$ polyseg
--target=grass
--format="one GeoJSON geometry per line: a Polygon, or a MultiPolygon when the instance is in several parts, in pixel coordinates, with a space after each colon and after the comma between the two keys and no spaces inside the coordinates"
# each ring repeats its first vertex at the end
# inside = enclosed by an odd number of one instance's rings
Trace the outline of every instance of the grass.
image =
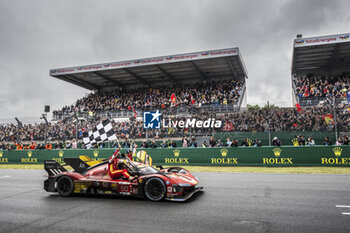
{"type": "MultiPolygon", "coordinates": [[[[344,167],[242,167],[229,167],[221,166],[223,167],[215,166],[181,166],[192,172],[220,172],[243,173],[289,173],[312,174],[350,174],[350,168],[344,167]]],[[[39,164],[32,165],[30,164],[26,165],[18,164],[0,164],[0,169],[44,169],[44,164],[39,164]]]]}
{"type": "Polygon", "coordinates": [[[23,164],[25,165],[19,164],[0,164],[0,169],[44,169],[44,165],[42,164],[23,164]]]}
{"type": "Polygon", "coordinates": [[[344,167],[242,167],[226,167],[196,166],[185,166],[183,167],[192,172],[221,172],[244,173],[290,173],[311,174],[350,174],[350,168],[344,167]]]}

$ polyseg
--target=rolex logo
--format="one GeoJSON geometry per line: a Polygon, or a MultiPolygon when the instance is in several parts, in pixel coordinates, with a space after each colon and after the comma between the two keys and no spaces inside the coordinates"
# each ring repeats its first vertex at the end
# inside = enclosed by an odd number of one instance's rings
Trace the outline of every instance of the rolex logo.
{"type": "Polygon", "coordinates": [[[275,156],[278,157],[280,156],[282,150],[279,148],[274,148],[273,151],[275,156]]]}
{"type": "Polygon", "coordinates": [[[333,147],[333,151],[336,157],[337,157],[341,156],[342,150],[343,149],[339,147],[335,147],[334,149],[333,147]]]}
{"type": "Polygon", "coordinates": [[[177,149],[173,151],[175,157],[178,157],[180,153],[180,150],[177,149]]]}
{"type": "Polygon", "coordinates": [[[252,140],[251,139],[247,139],[247,140],[249,147],[252,145],[252,140]]]}
{"type": "Polygon", "coordinates": [[[58,152],[59,157],[62,157],[64,153],[65,152],[61,150],[59,151],[58,152]]]}
{"type": "Polygon", "coordinates": [[[99,151],[98,150],[94,150],[93,153],[94,157],[98,157],[99,151]]]}
{"type": "Polygon", "coordinates": [[[293,138],[292,140],[293,146],[299,146],[299,143],[297,138],[293,138]]]}
{"type": "Polygon", "coordinates": [[[27,153],[28,157],[31,157],[33,153],[32,151],[28,151],[27,153]]]}
{"type": "Polygon", "coordinates": [[[223,157],[226,157],[227,156],[228,150],[226,149],[221,149],[220,152],[223,157]]]}
{"type": "Polygon", "coordinates": [[[0,151],[0,159],[3,155],[3,151],[0,151]]]}

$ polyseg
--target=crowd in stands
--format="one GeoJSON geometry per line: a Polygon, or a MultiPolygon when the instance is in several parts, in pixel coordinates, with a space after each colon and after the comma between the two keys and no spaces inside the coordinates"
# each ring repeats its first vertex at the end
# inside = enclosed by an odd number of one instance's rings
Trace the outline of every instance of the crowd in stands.
{"type": "Polygon", "coordinates": [[[288,131],[333,131],[335,119],[337,123],[337,127],[339,131],[350,131],[350,104],[341,104],[336,107],[337,116],[333,116],[333,108],[331,105],[327,105],[318,107],[306,108],[298,112],[295,108],[279,108],[269,109],[265,108],[234,113],[221,116],[221,118],[224,122],[224,126],[223,130],[230,131],[264,132],[268,131],[270,125],[270,130],[275,132],[288,131]]]}
{"type": "MultiPolygon", "coordinates": [[[[254,147],[267,146],[269,144],[263,145],[262,141],[258,138],[253,139],[247,138],[241,140],[237,140],[234,138],[226,138],[226,140],[216,139],[212,137],[207,141],[203,141],[201,144],[197,142],[195,137],[190,137],[184,136],[180,142],[172,139],[162,140],[160,143],[153,139],[149,141],[144,140],[138,147],[134,141],[127,138],[121,143],[121,148],[136,148],[134,147],[143,148],[174,148],[178,147],[187,148],[194,148],[201,147],[205,148],[210,147],[254,147]]],[[[85,148],[83,144],[79,144],[75,139],[72,140],[62,141],[52,144],[49,141],[48,144],[37,144],[33,141],[30,143],[25,145],[16,142],[12,144],[8,143],[4,143],[0,144],[0,150],[36,150],[67,149],[72,149],[85,148]]],[[[289,146],[291,141],[294,146],[315,146],[316,144],[312,137],[305,139],[302,135],[298,135],[293,138],[288,140],[289,142],[284,144],[289,146]]],[[[320,145],[331,146],[350,145],[349,137],[347,135],[340,137],[334,142],[327,136],[320,145]]],[[[115,148],[119,147],[117,141],[108,145],[104,142],[96,145],[92,148],[106,148],[110,147],[115,148]]],[[[278,147],[283,145],[281,140],[276,137],[274,137],[271,143],[272,146],[278,147]]]]}
{"type": "Polygon", "coordinates": [[[88,96],[78,100],[74,105],[64,107],[60,110],[53,111],[54,116],[60,116],[69,114],[75,111],[79,111],[81,113],[92,113],[104,111],[132,110],[132,108],[140,110],[145,110],[151,108],[166,109],[177,106],[184,106],[200,108],[201,106],[210,104],[215,105],[221,105],[236,104],[241,94],[243,83],[242,81],[228,80],[223,81],[191,84],[193,85],[180,84],[173,87],[165,87],[150,88],[145,87],[137,89],[116,90],[103,92],[91,93],[88,96]]]}
{"type": "Polygon", "coordinates": [[[347,94],[350,90],[350,75],[346,74],[331,76],[308,74],[310,75],[297,76],[293,77],[293,81],[295,86],[295,91],[297,96],[300,100],[304,99],[317,98],[321,99],[330,100],[335,96],[338,99],[347,99],[347,94]]]}
{"type": "MultiPolygon", "coordinates": [[[[36,141],[40,140],[41,141],[45,140],[45,133],[47,129],[47,138],[49,141],[60,140],[70,140],[76,137],[76,124],[73,122],[59,122],[55,123],[51,122],[46,126],[45,123],[29,124],[24,124],[19,130],[19,141],[36,141]]],[[[0,141],[18,141],[17,134],[17,125],[11,124],[6,124],[4,125],[0,125],[0,141]]],[[[82,132],[89,127],[89,123],[82,121],[79,125],[79,133],[81,137],[82,132]]]]}
{"type": "MultiPolygon", "coordinates": [[[[306,108],[298,112],[295,108],[276,108],[270,109],[264,108],[227,114],[216,114],[212,112],[202,111],[190,117],[199,120],[206,120],[209,118],[213,118],[222,122],[222,127],[218,129],[212,128],[164,128],[148,131],[148,137],[157,139],[161,138],[176,137],[187,135],[212,135],[219,132],[268,132],[269,130],[273,132],[290,131],[333,131],[335,126],[335,120],[337,123],[337,131],[350,132],[350,104],[341,104],[336,107],[336,116],[334,116],[333,107],[329,105],[318,107],[306,108]]],[[[22,141],[36,141],[45,139],[45,133],[47,128],[47,141],[67,140],[71,140],[76,137],[76,123],[73,121],[61,121],[56,123],[50,122],[47,126],[43,123],[37,124],[25,124],[19,131],[19,139],[22,141]]],[[[146,133],[141,120],[112,121],[113,127],[120,138],[146,138],[146,133]]],[[[17,125],[10,124],[8,125],[0,125],[0,141],[17,141],[17,125]]],[[[85,121],[79,121],[78,128],[78,138],[82,140],[82,135],[84,131],[89,131],[100,121],[89,122],[85,121]]],[[[170,116],[162,116],[172,120],[186,120],[188,116],[170,116]]]]}

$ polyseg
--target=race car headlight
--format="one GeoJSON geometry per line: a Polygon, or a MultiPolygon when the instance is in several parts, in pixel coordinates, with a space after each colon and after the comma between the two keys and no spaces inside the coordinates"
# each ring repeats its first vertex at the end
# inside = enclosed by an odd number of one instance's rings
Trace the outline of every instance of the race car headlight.
{"type": "Polygon", "coordinates": [[[182,187],[175,185],[173,185],[173,192],[176,193],[182,192],[182,187]]]}
{"type": "Polygon", "coordinates": [[[187,183],[179,183],[178,185],[181,187],[191,187],[191,185],[187,183]]]}

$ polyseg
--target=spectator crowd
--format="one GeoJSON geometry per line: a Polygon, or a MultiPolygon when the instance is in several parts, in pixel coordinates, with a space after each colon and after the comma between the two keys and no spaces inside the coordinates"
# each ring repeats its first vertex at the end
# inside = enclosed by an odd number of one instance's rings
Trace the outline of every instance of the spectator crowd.
{"type": "MultiPolygon", "coordinates": [[[[210,118],[221,121],[222,128],[163,128],[148,131],[148,137],[157,139],[190,136],[209,136],[221,132],[247,132],[316,131],[334,131],[336,121],[337,131],[350,132],[350,103],[337,103],[335,110],[331,104],[326,104],[302,109],[288,108],[259,108],[238,112],[232,111],[224,113],[219,113],[201,106],[210,105],[220,106],[237,104],[242,92],[244,82],[235,80],[226,80],[214,82],[200,83],[189,85],[180,84],[173,87],[161,87],[153,88],[145,87],[134,90],[118,90],[93,93],[81,99],[77,100],[75,104],[53,112],[54,116],[72,116],[62,121],[36,124],[25,124],[19,130],[17,125],[11,124],[0,125],[0,142],[31,141],[42,141],[46,139],[50,141],[65,141],[74,139],[78,134],[78,139],[82,139],[83,132],[92,130],[101,119],[96,112],[121,111],[129,111],[155,109],[161,109],[163,119],[175,121],[181,120],[185,121],[190,118],[204,121],[210,118]],[[167,110],[182,106],[196,109],[196,111],[184,114],[176,114],[167,110]],[[72,117],[76,111],[83,113],[92,113],[90,119],[78,120],[78,127],[72,117]]],[[[335,96],[340,98],[345,97],[350,90],[350,77],[344,74],[332,77],[313,75],[302,76],[293,78],[295,89],[299,98],[323,97],[328,98],[335,96]]],[[[128,120],[112,121],[112,125],[119,138],[146,138],[146,131],[143,127],[143,122],[137,118],[133,117],[128,120]]],[[[231,139],[230,145],[261,144],[257,141],[238,143],[231,139]]],[[[192,147],[198,143],[190,139],[184,142],[185,146],[192,147]]],[[[217,142],[217,146],[223,144],[228,142],[217,142]]],[[[206,145],[211,146],[211,142],[207,141],[206,145]]],[[[174,146],[172,142],[165,142],[174,146]]],[[[279,144],[277,139],[274,144],[279,144]]]]}
{"type": "Polygon", "coordinates": [[[74,105],[64,107],[60,110],[53,111],[54,118],[67,115],[75,111],[82,113],[93,113],[105,111],[118,111],[136,109],[141,111],[154,108],[163,109],[179,106],[184,106],[200,108],[201,106],[208,105],[236,105],[241,94],[243,85],[243,81],[227,80],[217,82],[199,83],[190,85],[180,84],[173,87],[165,87],[149,88],[145,87],[137,89],[116,90],[104,92],[91,93],[88,96],[78,100],[74,105]]]}
{"type": "MultiPolygon", "coordinates": [[[[336,109],[337,114],[334,116],[332,106],[326,106],[306,108],[299,112],[294,108],[278,108],[270,109],[264,108],[227,114],[217,114],[207,111],[202,111],[197,114],[189,116],[182,116],[168,115],[162,116],[166,119],[177,120],[185,120],[189,117],[199,120],[206,120],[209,118],[213,118],[222,122],[222,127],[217,129],[213,128],[162,128],[148,131],[148,138],[154,138],[179,137],[185,135],[212,135],[219,132],[268,132],[270,128],[271,132],[292,131],[333,131],[335,126],[335,120],[337,123],[337,131],[350,132],[350,105],[339,104],[336,109]]],[[[72,121],[61,121],[56,123],[50,122],[47,126],[43,123],[37,124],[25,124],[19,131],[19,139],[22,141],[44,140],[46,129],[48,141],[65,140],[71,140],[76,137],[76,123],[72,121]]],[[[112,121],[112,124],[118,136],[122,138],[146,138],[146,131],[143,127],[143,122],[139,120],[134,119],[123,121],[112,121]]],[[[0,125],[0,141],[17,141],[17,125],[11,124],[0,125]]],[[[98,120],[91,122],[85,121],[79,121],[78,128],[78,138],[81,139],[84,131],[90,131],[99,122],[98,120]]]]}
{"type": "Polygon", "coordinates": [[[310,74],[306,75],[298,76],[293,77],[293,81],[295,86],[295,91],[297,96],[300,100],[313,98],[317,98],[327,100],[332,100],[333,96],[339,99],[347,99],[347,94],[350,90],[350,75],[346,74],[330,76],[310,74]]]}

